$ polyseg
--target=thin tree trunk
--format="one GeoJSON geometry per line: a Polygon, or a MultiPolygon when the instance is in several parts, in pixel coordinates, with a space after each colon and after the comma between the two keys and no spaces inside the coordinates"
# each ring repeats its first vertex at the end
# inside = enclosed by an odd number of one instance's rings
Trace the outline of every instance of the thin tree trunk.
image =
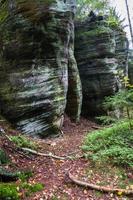
{"type": "Polygon", "coordinates": [[[132,45],[133,47],[133,33],[132,26],[131,22],[129,9],[128,2],[129,1],[125,0],[126,7],[127,11],[128,18],[130,31],[131,37],[132,45]]]}

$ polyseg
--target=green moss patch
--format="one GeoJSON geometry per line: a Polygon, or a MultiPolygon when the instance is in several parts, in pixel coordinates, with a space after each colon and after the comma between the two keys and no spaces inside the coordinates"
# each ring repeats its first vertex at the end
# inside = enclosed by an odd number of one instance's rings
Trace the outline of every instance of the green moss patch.
{"type": "Polygon", "coordinates": [[[81,148],[86,152],[86,156],[96,162],[107,162],[122,166],[128,166],[133,167],[133,130],[129,130],[129,124],[128,122],[124,122],[122,123],[118,123],[108,128],[104,128],[103,130],[99,130],[95,131],[90,134],[89,133],[85,139],[84,144],[81,148]]]}

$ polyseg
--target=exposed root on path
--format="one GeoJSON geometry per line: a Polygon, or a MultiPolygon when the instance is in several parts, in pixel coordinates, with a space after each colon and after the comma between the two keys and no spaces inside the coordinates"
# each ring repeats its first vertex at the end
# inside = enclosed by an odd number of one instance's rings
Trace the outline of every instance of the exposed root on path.
{"type": "Polygon", "coordinates": [[[31,153],[37,155],[46,157],[50,157],[56,159],[62,160],[71,159],[71,158],[72,157],[68,156],[63,157],[55,155],[51,153],[45,154],[46,153],[41,153],[31,149],[27,148],[22,148],[23,151],[31,153]]]}
{"type": "Polygon", "coordinates": [[[73,176],[69,170],[68,175],[69,177],[71,181],[72,181],[76,184],[80,186],[88,187],[88,188],[104,192],[117,193],[128,195],[129,195],[133,194],[133,190],[124,189],[114,188],[110,188],[102,186],[100,186],[93,184],[83,181],[80,180],[73,176]]]}

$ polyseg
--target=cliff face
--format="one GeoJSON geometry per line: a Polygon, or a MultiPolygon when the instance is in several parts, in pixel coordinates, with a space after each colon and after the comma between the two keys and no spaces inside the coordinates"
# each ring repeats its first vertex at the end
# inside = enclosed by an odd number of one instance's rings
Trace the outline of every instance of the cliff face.
{"type": "Polygon", "coordinates": [[[128,69],[129,81],[132,86],[133,84],[133,52],[131,49],[129,52],[129,56],[128,69]]]}
{"type": "Polygon", "coordinates": [[[133,61],[131,61],[128,63],[129,71],[128,69],[129,81],[132,86],[133,84],[133,61]]]}
{"type": "Polygon", "coordinates": [[[121,70],[123,70],[124,74],[127,75],[128,75],[128,57],[129,45],[128,40],[126,36],[126,33],[121,29],[116,29],[114,30],[115,36],[116,47],[115,52],[115,56],[117,60],[118,64],[118,71],[121,70]]]}
{"type": "Polygon", "coordinates": [[[116,75],[121,68],[127,74],[127,53],[128,47],[125,33],[121,30],[115,30],[111,28],[107,25],[106,20],[102,20],[96,17],[94,21],[89,18],[84,22],[76,22],[75,39],[75,55],[77,62],[81,79],[83,91],[83,99],[82,114],[86,116],[95,115],[101,115],[104,111],[102,107],[102,103],[105,97],[105,96],[109,96],[115,94],[119,89],[121,87],[119,75],[116,75]]]}
{"type": "Polygon", "coordinates": [[[20,130],[26,134],[37,135],[43,137],[46,135],[56,133],[61,126],[66,105],[72,119],[77,120],[79,119],[82,97],[80,80],[76,63],[73,52],[74,32],[74,27],[73,20],[75,9],[75,4],[74,0],[57,0],[59,1],[47,0],[42,1],[34,0],[27,0],[23,1],[19,0],[12,0],[4,3],[1,7],[1,17],[4,16],[0,22],[0,101],[0,109],[2,114],[20,130]]]}

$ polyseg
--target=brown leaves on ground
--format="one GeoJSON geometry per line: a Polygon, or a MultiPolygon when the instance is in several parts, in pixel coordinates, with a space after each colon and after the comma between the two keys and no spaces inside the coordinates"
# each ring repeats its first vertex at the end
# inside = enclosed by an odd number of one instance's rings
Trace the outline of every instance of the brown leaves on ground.
{"type": "MultiPolygon", "coordinates": [[[[101,174],[101,172],[93,170],[94,166],[87,160],[85,158],[61,160],[55,159],[48,157],[38,156],[34,155],[30,155],[30,158],[24,156],[7,148],[8,153],[10,156],[16,168],[24,170],[30,169],[34,172],[34,176],[29,179],[29,183],[33,184],[33,183],[41,183],[45,186],[43,190],[34,194],[30,197],[26,197],[25,200],[127,200],[127,197],[118,196],[113,194],[106,194],[98,192],[94,190],[90,190],[86,188],[78,186],[72,183],[68,176],[68,172],[70,169],[77,178],[82,178],[87,181],[90,180],[94,183],[99,183],[108,181],[116,183],[118,179],[114,180],[116,177],[111,176],[107,177],[101,174]]],[[[82,154],[80,147],[81,147],[84,137],[87,133],[93,130],[98,127],[95,123],[85,119],[81,118],[80,123],[76,124],[72,123],[66,116],[63,128],[64,135],[57,138],[41,140],[42,139],[35,139],[39,147],[39,151],[45,153],[50,153],[60,156],[67,156],[69,155],[74,157],[79,156],[79,158],[82,154]]],[[[4,141],[1,141],[1,146],[4,141]]],[[[12,132],[10,129],[10,135],[12,132]]]]}

